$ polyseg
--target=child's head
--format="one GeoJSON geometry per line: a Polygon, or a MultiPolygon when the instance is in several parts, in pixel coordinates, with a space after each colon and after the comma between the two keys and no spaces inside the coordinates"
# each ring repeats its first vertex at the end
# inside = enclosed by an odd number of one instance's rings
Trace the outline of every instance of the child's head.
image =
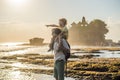
{"type": "Polygon", "coordinates": [[[61,32],[62,31],[58,28],[54,28],[53,30],[52,28],[52,35],[53,37],[57,37],[61,32]]]}
{"type": "Polygon", "coordinates": [[[65,18],[61,18],[60,20],[59,18],[59,23],[60,27],[65,27],[67,24],[67,20],[65,18]]]}

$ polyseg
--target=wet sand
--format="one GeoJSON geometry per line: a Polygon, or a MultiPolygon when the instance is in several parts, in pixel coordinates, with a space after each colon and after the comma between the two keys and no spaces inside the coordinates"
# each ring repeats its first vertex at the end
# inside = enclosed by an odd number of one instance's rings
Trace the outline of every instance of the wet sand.
{"type": "MultiPolygon", "coordinates": [[[[41,53],[45,51],[42,51],[41,47],[34,47],[34,49],[32,48],[28,48],[22,51],[23,53],[19,53],[19,50],[17,53],[14,53],[14,51],[10,53],[6,53],[9,54],[13,53],[15,54],[9,55],[5,55],[0,57],[0,79],[3,80],[49,80],[53,79],[54,80],[53,75],[53,64],[54,66],[53,54],[43,53],[41,53]],[[31,51],[28,51],[29,50],[31,51]]],[[[111,58],[111,56],[107,58],[100,57],[98,53],[105,54],[108,52],[108,54],[119,54],[119,48],[110,49],[106,49],[104,50],[108,50],[111,52],[105,51],[101,53],[102,48],[97,49],[89,48],[84,48],[84,50],[82,50],[78,48],[75,49],[72,49],[72,53],[71,57],[68,62],[68,78],[65,79],[68,80],[83,80],[81,79],[88,80],[92,79],[97,80],[116,80],[120,78],[120,58],[111,58]],[[94,55],[92,54],[96,54],[99,56],[94,55]],[[114,51],[114,53],[110,53],[113,51],[114,51]]],[[[44,46],[44,50],[46,50],[44,46]]]]}

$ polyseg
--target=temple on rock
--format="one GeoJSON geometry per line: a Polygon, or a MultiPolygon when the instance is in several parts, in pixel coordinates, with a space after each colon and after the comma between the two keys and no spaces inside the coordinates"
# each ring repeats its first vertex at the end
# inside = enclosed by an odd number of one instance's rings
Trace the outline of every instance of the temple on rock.
{"type": "Polygon", "coordinates": [[[83,20],[77,23],[74,22],[70,25],[72,25],[69,30],[69,37],[68,42],[69,40],[70,44],[85,45],[100,45],[98,46],[105,44],[105,35],[108,31],[107,27],[106,29],[106,24],[102,21],[98,19],[94,20],[89,23],[86,21],[85,17],[84,17],[81,19],[83,20]]]}

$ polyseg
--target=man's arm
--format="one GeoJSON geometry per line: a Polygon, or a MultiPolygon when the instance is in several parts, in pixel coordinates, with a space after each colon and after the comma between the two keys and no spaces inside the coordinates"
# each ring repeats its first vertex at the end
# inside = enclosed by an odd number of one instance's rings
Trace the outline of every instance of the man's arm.
{"type": "Polygon", "coordinates": [[[48,27],[60,27],[58,25],[52,24],[50,25],[45,25],[48,27]]]}

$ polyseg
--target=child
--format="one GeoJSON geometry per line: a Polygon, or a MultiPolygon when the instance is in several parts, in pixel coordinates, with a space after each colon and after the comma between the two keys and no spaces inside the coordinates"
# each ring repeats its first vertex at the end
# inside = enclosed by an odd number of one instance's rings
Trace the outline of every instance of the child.
{"type": "MultiPolygon", "coordinates": [[[[66,26],[67,24],[67,20],[64,18],[60,19],[59,20],[59,26],[54,24],[50,25],[45,25],[48,27],[56,27],[60,28],[62,32],[57,36],[60,38],[61,38],[61,37],[65,39],[66,41],[68,38],[68,30],[66,26]]],[[[48,52],[54,49],[53,48],[55,38],[53,36],[49,45],[50,50],[49,48],[48,52]]],[[[53,30],[54,30],[54,29],[53,28],[53,30]]]]}

